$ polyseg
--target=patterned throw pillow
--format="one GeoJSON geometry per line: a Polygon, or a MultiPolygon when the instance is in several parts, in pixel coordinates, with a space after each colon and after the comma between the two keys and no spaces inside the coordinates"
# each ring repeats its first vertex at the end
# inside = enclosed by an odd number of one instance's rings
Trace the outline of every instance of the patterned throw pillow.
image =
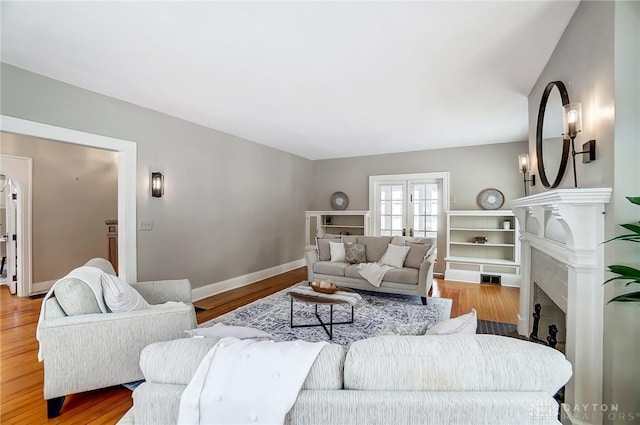
{"type": "Polygon", "coordinates": [[[365,249],[364,245],[355,243],[345,243],[345,257],[347,262],[352,264],[365,263],[366,261],[365,249]]]}

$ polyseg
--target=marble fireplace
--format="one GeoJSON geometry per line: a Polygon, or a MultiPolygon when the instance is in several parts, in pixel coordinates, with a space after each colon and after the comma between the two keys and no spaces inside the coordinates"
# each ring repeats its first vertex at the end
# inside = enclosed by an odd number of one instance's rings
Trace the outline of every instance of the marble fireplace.
{"type": "Polygon", "coordinates": [[[559,328],[558,339],[564,346],[564,351],[573,368],[573,375],[565,389],[565,403],[571,405],[580,404],[601,404],[603,385],[603,350],[604,290],[602,284],[605,280],[604,249],[602,243],[605,239],[605,205],[609,202],[612,190],[608,188],[586,188],[553,190],[514,200],[511,205],[520,225],[522,279],[520,289],[520,302],[518,326],[518,333],[529,337],[533,324],[533,305],[538,302],[544,303],[542,315],[549,316],[539,325],[539,336],[542,340],[548,335],[547,324],[554,322],[559,328]]]}

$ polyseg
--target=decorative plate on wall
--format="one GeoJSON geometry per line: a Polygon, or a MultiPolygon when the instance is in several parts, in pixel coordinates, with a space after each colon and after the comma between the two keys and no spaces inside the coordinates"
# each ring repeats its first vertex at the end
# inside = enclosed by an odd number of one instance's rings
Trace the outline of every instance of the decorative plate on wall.
{"type": "Polygon", "coordinates": [[[479,193],[478,198],[478,204],[484,209],[489,210],[493,210],[501,208],[504,203],[504,196],[500,190],[494,189],[485,189],[479,193]]]}
{"type": "Polygon", "coordinates": [[[331,207],[335,210],[345,210],[349,202],[349,198],[348,197],[345,193],[341,192],[336,192],[331,195],[331,207]]]}

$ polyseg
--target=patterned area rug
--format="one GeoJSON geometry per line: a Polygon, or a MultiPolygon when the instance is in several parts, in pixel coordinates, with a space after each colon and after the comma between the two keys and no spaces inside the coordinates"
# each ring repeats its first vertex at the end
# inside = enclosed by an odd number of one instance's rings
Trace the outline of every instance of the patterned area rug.
{"type": "MultiPolygon", "coordinates": [[[[398,332],[410,334],[424,333],[428,322],[429,326],[450,317],[452,300],[444,298],[429,298],[427,307],[423,305],[418,296],[411,296],[358,291],[363,299],[355,306],[354,323],[333,326],[333,343],[349,346],[354,341],[381,334],[398,332]]],[[[299,339],[309,341],[328,341],[328,336],[322,327],[290,328],[290,300],[288,288],[225,314],[203,324],[199,327],[209,327],[217,323],[236,326],[249,326],[268,332],[278,341],[282,341],[299,339]]],[[[294,306],[294,324],[308,324],[317,323],[313,306],[295,301],[294,306]]],[[[350,319],[351,307],[346,305],[335,305],[334,310],[334,321],[346,321],[350,319]]],[[[325,323],[329,318],[329,306],[319,306],[320,315],[325,323]]]]}

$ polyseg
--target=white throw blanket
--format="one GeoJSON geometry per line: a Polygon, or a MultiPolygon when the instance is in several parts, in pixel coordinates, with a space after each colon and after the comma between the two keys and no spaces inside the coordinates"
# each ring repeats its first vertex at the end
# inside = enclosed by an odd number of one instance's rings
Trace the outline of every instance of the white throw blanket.
{"type": "Polygon", "coordinates": [[[184,391],[181,398],[178,423],[182,425],[209,424],[213,425],[250,424],[256,423],[275,425],[283,424],[286,415],[293,405],[311,367],[320,351],[328,343],[322,342],[288,341],[284,342],[245,340],[234,338],[222,338],[205,356],[191,381],[184,391]]]}
{"type": "MultiPolygon", "coordinates": [[[[73,270],[61,279],[54,283],[43,299],[41,306],[41,310],[36,331],[36,338],[39,342],[39,333],[41,322],[45,319],[47,300],[54,295],[55,288],[58,283],[69,278],[75,278],[81,281],[90,287],[96,298],[96,300],[101,312],[105,313],[110,312],[104,302],[101,282],[101,278],[104,273],[100,268],[87,266],[83,266],[73,270]]],[[[42,347],[40,346],[38,354],[38,360],[42,362],[42,347]]]]}
{"type": "Polygon", "coordinates": [[[328,299],[341,300],[351,305],[357,304],[362,298],[359,293],[353,292],[342,291],[338,290],[333,294],[327,294],[315,291],[309,286],[302,285],[291,288],[290,292],[306,295],[310,295],[328,299]]]}
{"type": "Polygon", "coordinates": [[[387,265],[376,263],[360,263],[358,267],[358,273],[370,283],[376,287],[380,287],[380,286],[385,274],[390,270],[394,268],[387,265]]]}

